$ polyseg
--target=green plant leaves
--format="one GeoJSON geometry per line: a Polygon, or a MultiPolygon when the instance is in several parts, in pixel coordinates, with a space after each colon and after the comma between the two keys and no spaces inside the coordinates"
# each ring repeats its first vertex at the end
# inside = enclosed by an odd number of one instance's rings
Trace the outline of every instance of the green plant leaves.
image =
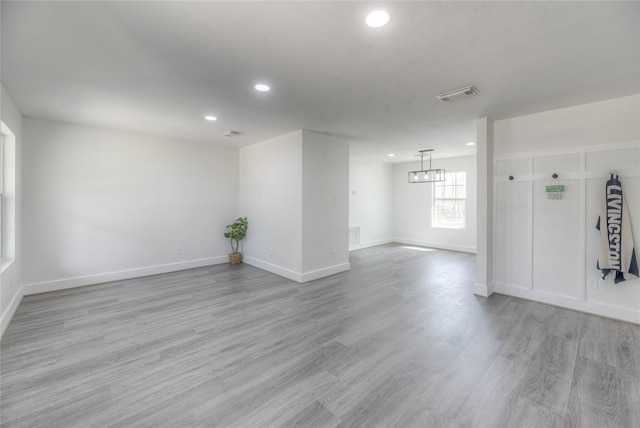
{"type": "Polygon", "coordinates": [[[231,224],[226,226],[227,232],[224,233],[225,238],[229,238],[231,241],[232,252],[235,253],[238,251],[239,243],[246,235],[248,227],[248,222],[247,217],[239,217],[231,224]]]}

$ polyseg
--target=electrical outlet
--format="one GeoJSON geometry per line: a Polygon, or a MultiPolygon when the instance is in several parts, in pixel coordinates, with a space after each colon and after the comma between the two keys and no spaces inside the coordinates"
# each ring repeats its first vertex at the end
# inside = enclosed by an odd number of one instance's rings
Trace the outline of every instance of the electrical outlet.
{"type": "Polygon", "coordinates": [[[269,255],[273,255],[273,248],[270,247],[268,250],[268,253],[269,255]]]}
{"type": "Polygon", "coordinates": [[[589,278],[588,283],[588,287],[591,288],[597,289],[598,287],[598,279],[596,278],[589,278]]]}
{"type": "Polygon", "coordinates": [[[181,248],[179,247],[175,247],[174,251],[174,255],[180,255],[181,253],[181,248]]]}
{"type": "Polygon", "coordinates": [[[332,249],[331,253],[331,257],[334,258],[336,257],[336,250],[334,249],[332,249]]]}

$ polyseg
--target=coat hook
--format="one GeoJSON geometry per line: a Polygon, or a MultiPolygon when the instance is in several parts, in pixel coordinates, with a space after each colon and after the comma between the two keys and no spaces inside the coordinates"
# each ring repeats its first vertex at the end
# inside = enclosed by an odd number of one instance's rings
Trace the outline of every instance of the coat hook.
{"type": "Polygon", "coordinates": [[[509,180],[513,180],[514,178],[514,177],[510,175],[508,178],[509,180]]]}
{"type": "Polygon", "coordinates": [[[557,179],[558,178],[558,174],[556,173],[555,172],[552,176],[552,178],[557,179]]]}

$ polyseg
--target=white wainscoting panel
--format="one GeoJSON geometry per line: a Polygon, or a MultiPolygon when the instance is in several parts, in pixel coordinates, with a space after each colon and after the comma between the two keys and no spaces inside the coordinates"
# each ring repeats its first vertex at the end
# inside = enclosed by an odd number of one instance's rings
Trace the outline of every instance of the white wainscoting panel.
{"type": "MultiPolygon", "coordinates": [[[[605,178],[588,180],[586,189],[587,197],[585,235],[586,233],[586,275],[587,281],[586,300],[592,302],[598,302],[616,307],[631,309],[637,308],[640,302],[640,278],[615,284],[611,273],[606,280],[602,280],[601,272],[596,267],[600,237],[600,232],[595,228],[599,214],[606,182],[605,178]],[[589,284],[593,285],[595,279],[597,288],[589,287],[589,284]]],[[[623,187],[624,199],[630,213],[632,229],[636,243],[636,254],[640,255],[637,243],[640,239],[640,177],[621,177],[623,187]]]]}
{"type": "Polygon", "coordinates": [[[615,170],[620,171],[624,169],[635,169],[639,168],[640,156],[640,148],[628,148],[615,150],[587,152],[586,155],[586,171],[615,170]]]}
{"type": "Polygon", "coordinates": [[[530,182],[498,182],[496,186],[496,195],[497,205],[495,230],[496,236],[495,245],[496,257],[501,262],[496,264],[495,281],[501,283],[521,288],[530,288],[531,266],[530,226],[531,222],[530,193],[530,182]]]}
{"type": "Polygon", "coordinates": [[[553,173],[566,172],[573,172],[580,171],[580,154],[574,153],[570,154],[533,157],[533,174],[547,174],[551,177],[553,173]]]}
{"type": "Polygon", "coordinates": [[[581,214],[580,199],[580,180],[558,180],[558,183],[566,185],[563,199],[548,199],[546,193],[545,186],[555,184],[555,181],[541,181],[533,183],[533,289],[572,298],[580,298],[581,276],[580,226],[579,219],[581,214]]]}
{"type": "Polygon", "coordinates": [[[596,267],[600,236],[595,228],[603,198],[605,185],[611,171],[618,171],[621,180],[634,234],[636,253],[640,252],[640,140],[593,146],[572,147],[541,152],[515,153],[495,157],[495,226],[494,230],[495,248],[495,292],[552,304],[640,324],[640,279],[633,279],[617,284],[613,284],[613,277],[602,280],[601,273],[596,267]],[[547,199],[545,186],[559,183],[566,187],[562,200],[547,199]],[[558,180],[552,179],[553,172],[558,174],[558,180]]]}
{"type": "Polygon", "coordinates": [[[502,159],[496,161],[496,166],[495,170],[497,176],[501,177],[516,176],[526,175],[530,174],[530,162],[529,158],[516,158],[512,159],[502,159]]]}

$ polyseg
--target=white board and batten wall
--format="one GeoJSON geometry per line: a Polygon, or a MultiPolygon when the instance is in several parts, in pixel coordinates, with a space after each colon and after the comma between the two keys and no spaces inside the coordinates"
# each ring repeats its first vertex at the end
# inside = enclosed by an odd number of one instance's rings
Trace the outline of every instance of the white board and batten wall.
{"type": "Polygon", "coordinates": [[[606,182],[611,171],[617,171],[622,181],[625,201],[630,215],[636,250],[640,249],[640,148],[638,95],[494,122],[495,245],[494,288],[495,292],[534,300],[640,324],[640,278],[614,284],[611,273],[605,281],[596,267],[600,236],[595,227],[599,216],[606,182]],[[562,199],[547,199],[546,185],[564,184],[565,191],[562,199]],[[551,177],[554,173],[559,175],[556,181],[551,177]]]}

